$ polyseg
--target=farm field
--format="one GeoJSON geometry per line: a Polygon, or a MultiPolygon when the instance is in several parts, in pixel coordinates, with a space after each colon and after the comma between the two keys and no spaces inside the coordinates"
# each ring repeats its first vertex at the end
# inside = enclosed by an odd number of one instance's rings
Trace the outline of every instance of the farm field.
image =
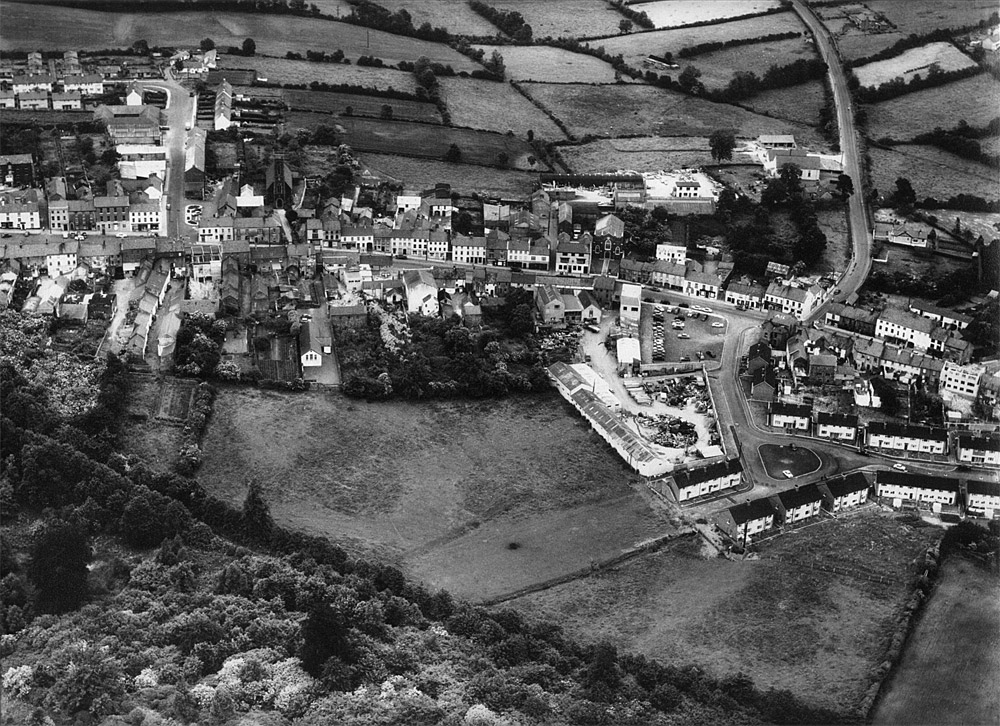
{"type": "MultiPolygon", "coordinates": [[[[558,83],[616,83],[616,73],[610,64],[598,58],[558,48],[543,46],[506,46],[478,45],[474,47],[484,49],[487,59],[494,50],[499,50],[504,59],[508,79],[516,81],[534,81],[558,83]]],[[[625,75],[620,81],[631,81],[625,75]]]]}
{"type": "MultiPolygon", "coordinates": [[[[215,495],[237,503],[244,498],[246,477],[258,476],[276,519],[283,524],[356,543],[398,559],[419,555],[426,568],[433,565],[427,556],[436,548],[476,528],[550,515],[557,522],[568,509],[614,501],[621,508],[631,494],[629,472],[620,460],[556,394],[486,403],[369,404],[333,395],[291,396],[256,390],[227,390],[220,394],[203,446],[206,458],[198,479],[215,495]]],[[[590,534],[592,511],[579,519],[579,547],[590,534]]],[[[471,573],[479,563],[464,561],[471,573]]],[[[646,513],[634,508],[637,519],[646,513]]],[[[499,545],[506,553],[507,538],[499,545]]]]}
{"type": "Polygon", "coordinates": [[[4,6],[4,29],[0,49],[99,49],[131,46],[137,38],[145,38],[151,46],[197,46],[202,38],[211,37],[219,47],[239,46],[247,36],[255,39],[258,53],[282,56],[289,50],[303,53],[309,49],[342,50],[352,60],[361,55],[374,55],[391,64],[403,60],[414,61],[422,55],[433,61],[452,65],[456,71],[479,69],[478,64],[445,45],[391,34],[345,23],[290,16],[207,11],[147,14],[141,13],[109,13],[62,7],[56,14],[46,5],[11,3],[4,6]]]}
{"type": "MultiPolygon", "coordinates": [[[[437,182],[449,182],[456,191],[517,198],[527,197],[538,183],[538,173],[511,170],[395,155],[364,152],[358,155],[370,174],[378,178],[401,183],[408,187],[421,188],[432,188],[437,182]]],[[[326,173],[333,170],[335,164],[328,161],[330,151],[329,147],[306,147],[306,165],[310,173],[326,173]]]]}
{"type": "Polygon", "coordinates": [[[961,119],[976,127],[981,127],[1000,114],[1000,82],[985,74],[904,95],[888,101],[868,105],[868,126],[871,137],[877,139],[887,136],[899,140],[907,140],[921,133],[932,131],[935,127],[954,128],[961,119]]]}
{"type": "Polygon", "coordinates": [[[368,88],[393,89],[415,94],[417,84],[412,73],[386,68],[360,67],[352,65],[320,63],[259,56],[254,57],[230,56],[221,56],[219,64],[221,68],[255,69],[260,77],[267,78],[269,83],[292,84],[308,84],[314,82],[333,84],[349,84],[368,88]]]}
{"type": "Polygon", "coordinates": [[[574,172],[583,174],[608,172],[623,169],[640,172],[702,166],[717,163],[712,160],[707,137],[672,137],[664,136],[610,139],[603,139],[580,145],[559,147],[561,156],[574,172]]]}
{"type": "Polygon", "coordinates": [[[968,68],[975,65],[974,61],[948,42],[935,42],[924,46],[908,50],[896,57],[854,68],[854,72],[862,86],[875,87],[899,77],[908,82],[917,74],[926,77],[930,66],[937,65],[942,71],[947,72],[968,68]]]}
{"type": "Polygon", "coordinates": [[[803,144],[815,148],[823,147],[822,139],[814,129],[790,122],[761,116],[731,105],[717,103],[645,85],[616,86],[587,86],[560,84],[524,83],[521,87],[563,121],[573,135],[613,136],[617,134],[630,134],[676,136],[707,136],[717,128],[734,128],[738,135],[756,137],[762,134],[794,134],[803,144]]]}
{"type": "MultiPolygon", "coordinates": [[[[804,32],[805,28],[793,12],[785,12],[771,15],[703,26],[662,30],[603,38],[590,44],[604,46],[606,51],[613,55],[622,54],[625,61],[630,65],[639,67],[649,54],[663,56],[667,51],[676,55],[683,48],[709,42],[758,37],[775,33],[794,32],[804,32]]],[[[698,65],[699,56],[688,59],[675,59],[682,67],[689,62],[698,65]]],[[[661,69],[656,72],[662,72],[667,69],[661,69]]],[[[641,4],[636,9],[643,9],[641,4]]]]}
{"type": "Polygon", "coordinates": [[[817,80],[793,86],[763,92],[741,102],[742,105],[757,113],[812,126],[818,124],[820,112],[825,102],[823,82],[817,80]]]}
{"type": "Polygon", "coordinates": [[[631,3],[633,9],[646,12],[657,28],[681,26],[688,24],[762,12],[779,5],[778,0],[713,0],[709,3],[702,0],[658,0],[653,2],[631,3]]]}
{"type": "Polygon", "coordinates": [[[696,663],[718,676],[739,671],[751,674],[758,687],[788,689],[810,703],[846,711],[864,694],[870,672],[882,659],[883,637],[909,592],[909,563],[940,531],[929,528],[912,529],[875,512],[830,521],[760,545],[761,561],[733,562],[703,555],[696,540],[679,541],[657,553],[593,576],[504,604],[560,621],[570,634],[591,641],[608,638],[624,649],[637,651],[668,664],[696,663]],[[859,579],[809,569],[813,562],[867,571],[873,541],[881,554],[875,574],[887,574],[895,583],[878,585],[859,579]],[[844,619],[850,619],[851,628],[843,628],[844,619]]]}
{"type": "Polygon", "coordinates": [[[436,106],[430,103],[362,95],[327,92],[318,92],[284,89],[281,94],[291,109],[298,111],[311,111],[315,114],[342,114],[347,107],[351,107],[353,115],[379,117],[384,105],[391,106],[393,119],[437,123],[441,123],[441,116],[436,106]]]}
{"type": "Polygon", "coordinates": [[[497,28],[484,18],[473,11],[466,3],[447,0],[385,0],[377,3],[394,13],[401,9],[405,9],[410,14],[414,27],[419,27],[426,22],[435,27],[445,27],[452,35],[491,36],[498,34],[497,28]]]}
{"type": "Polygon", "coordinates": [[[564,140],[566,136],[551,119],[509,84],[480,79],[467,78],[443,77],[438,80],[440,88],[454,125],[504,133],[511,129],[519,136],[525,136],[530,129],[536,137],[548,140],[564,140]]]}
{"type": "Polygon", "coordinates": [[[619,24],[624,17],[612,9],[609,4],[600,0],[546,0],[542,3],[535,0],[495,0],[488,4],[499,10],[519,11],[532,29],[534,38],[587,37],[619,34],[619,24]]]}
{"type": "MultiPolygon", "coordinates": [[[[491,165],[497,163],[498,154],[507,153],[509,167],[517,169],[529,170],[533,167],[527,160],[534,150],[524,140],[498,133],[443,127],[435,125],[350,117],[339,117],[336,125],[343,130],[344,142],[357,151],[409,155],[442,160],[452,144],[457,144],[462,154],[461,160],[465,163],[491,165]]],[[[293,112],[286,116],[288,126],[309,128],[323,121],[320,114],[293,112]]],[[[538,171],[545,171],[539,163],[538,171]]]]}
{"type": "Polygon", "coordinates": [[[967,160],[930,146],[906,145],[895,147],[891,150],[871,148],[873,185],[883,194],[891,192],[895,187],[895,180],[901,176],[910,180],[919,200],[928,197],[944,199],[960,193],[993,196],[988,190],[995,190],[997,172],[984,165],[967,160]]]}
{"type": "Polygon", "coordinates": [[[962,229],[969,229],[973,234],[975,238],[982,235],[985,241],[1000,239],[1000,214],[994,213],[978,213],[949,211],[947,217],[939,213],[942,218],[950,219],[957,216],[961,218],[962,229]]]}
{"type": "Polygon", "coordinates": [[[754,70],[759,77],[773,65],[783,66],[802,59],[809,60],[819,57],[810,39],[801,37],[786,40],[740,46],[695,56],[681,61],[682,68],[689,63],[696,66],[702,73],[700,80],[709,89],[716,90],[728,85],[737,71],[754,70]]]}
{"type": "Polygon", "coordinates": [[[996,0],[908,0],[904,3],[900,3],[895,0],[867,0],[866,5],[873,10],[881,13],[895,25],[900,35],[904,37],[912,33],[922,34],[938,28],[950,28],[970,25],[985,19],[998,10],[996,0]]]}
{"type": "Polygon", "coordinates": [[[337,17],[345,16],[350,14],[352,10],[351,4],[345,0],[313,0],[310,4],[316,6],[322,14],[337,17]]]}
{"type": "Polygon", "coordinates": [[[952,557],[944,564],[939,581],[904,649],[900,663],[874,713],[873,723],[878,726],[903,723],[914,724],[978,724],[997,723],[1000,718],[1000,691],[996,687],[1000,674],[1000,593],[997,578],[973,563],[959,557],[952,557]]]}

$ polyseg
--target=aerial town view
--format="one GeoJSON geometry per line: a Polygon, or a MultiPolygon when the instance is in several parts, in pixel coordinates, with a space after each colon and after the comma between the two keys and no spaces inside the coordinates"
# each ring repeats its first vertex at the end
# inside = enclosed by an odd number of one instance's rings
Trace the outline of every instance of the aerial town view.
{"type": "Polygon", "coordinates": [[[1,0],[0,34],[0,725],[147,726],[485,726],[831,724],[1000,724],[1000,6],[993,0],[1,0]]]}

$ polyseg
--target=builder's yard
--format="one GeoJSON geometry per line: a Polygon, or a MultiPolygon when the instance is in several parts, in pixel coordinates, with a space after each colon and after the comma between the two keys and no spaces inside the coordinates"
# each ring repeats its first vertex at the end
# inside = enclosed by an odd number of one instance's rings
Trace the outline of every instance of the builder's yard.
{"type": "Polygon", "coordinates": [[[589,578],[518,599],[510,605],[560,621],[572,635],[588,640],[609,639],[623,649],[641,652],[670,664],[698,663],[719,676],[741,670],[752,674],[757,686],[787,689],[811,703],[847,711],[859,702],[870,682],[870,672],[881,662],[893,624],[910,592],[912,560],[941,535],[939,530],[870,510],[815,525],[762,544],[758,561],[731,562],[713,556],[706,558],[698,539],[685,538],[660,551],[589,578]],[[822,568],[849,570],[852,575],[834,574],[822,568]]]}

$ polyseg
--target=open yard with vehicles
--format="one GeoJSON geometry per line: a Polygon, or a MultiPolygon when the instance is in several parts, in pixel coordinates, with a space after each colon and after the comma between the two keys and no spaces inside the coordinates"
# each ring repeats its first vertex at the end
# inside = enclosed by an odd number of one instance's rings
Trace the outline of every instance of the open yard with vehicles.
{"type": "Polygon", "coordinates": [[[690,64],[699,69],[702,74],[699,80],[710,90],[719,90],[728,85],[737,71],[751,71],[760,78],[772,65],[782,66],[790,64],[798,60],[811,60],[819,57],[809,36],[749,45],[743,45],[708,53],[698,55],[692,58],[678,61],[683,68],[690,64]]]}
{"type": "Polygon", "coordinates": [[[939,534],[937,530],[906,525],[873,511],[828,521],[760,545],[761,561],[732,562],[715,557],[714,549],[706,560],[698,540],[680,540],[661,551],[606,572],[510,602],[521,610],[557,619],[572,635],[592,641],[608,638],[624,649],[635,650],[668,664],[697,663],[717,676],[741,670],[751,675],[758,686],[788,689],[809,702],[848,712],[864,694],[871,670],[881,662],[887,634],[909,593],[912,560],[939,534]],[[810,569],[816,565],[833,565],[867,574],[886,574],[893,584],[874,584],[862,579],[810,569]]]}
{"type": "Polygon", "coordinates": [[[785,119],[798,123],[814,126],[819,123],[820,112],[825,102],[823,82],[817,80],[784,88],[765,91],[742,101],[741,105],[756,113],[777,118],[785,119]]]}
{"type": "Polygon", "coordinates": [[[293,16],[207,11],[194,11],[155,13],[111,13],[61,7],[55,12],[49,5],[12,3],[4,11],[4,31],[0,46],[4,50],[45,48],[49,50],[127,48],[137,39],[146,39],[150,46],[197,46],[203,38],[211,37],[219,47],[240,46],[247,37],[255,38],[258,53],[281,56],[290,51],[302,53],[310,49],[332,51],[339,48],[352,60],[362,55],[373,55],[390,64],[426,56],[432,61],[452,65],[456,71],[471,71],[481,67],[470,59],[445,45],[387,33],[351,24],[293,16]]]}
{"type": "Polygon", "coordinates": [[[560,147],[560,154],[565,163],[576,173],[605,173],[612,170],[625,169],[642,172],[687,167],[694,167],[717,163],[712,160],[707,137],[695,136],[687,137],[656,136],[648,137],[604,139],[578,145],[560,147]]]}
{"type": "Polygon", "coordinates": [[[1000,114],[1000,82],[985,74],[952,82],[945,85],[903,95],[894,99],[868,106],[868,127],[870,136],[876,139],[888,137],[898,140],[906,140],[939,127],[945,129],[953,128],[963,119],[972,127],[983,127],[1000,114]]]}
{"type": "Polygon", "coordinates": [[[765,11],[779,5],[778,0],[714,0],[707,2],[700,0],[660,0],[653,2],[632,3],[633,9],[646,12],[657,28],[673,27],[714,20],[721,20],[729,17],[740,16],[765,11]]]}
{"type": "MultiPolygon", "coordinates": [[[[805,27],[793,12],[787,12],[735,21],[692,27],[661,30],[604,38],[592,41],[591,45],[600,45],[613,55],[622,54],[624,59],[629,65],[641,67],[644,60],[650,55],[664,56],[668,52],[673,54],[676,62],[683,67],[689,63],[697,65],[698,56],[688,59],[678,57],[679,50],[704,43],[758,37],[778,33],[805,31],[805,27]]],[[[671,70],[661,67],[652,68],[658,73],[679,74],[680,69],[671,70]]],[[[635,9],[642,10],[644,6],[639,4],[635,9]]]]}
{"type": "Polygon", "coordinates": [[[908,50],[896,57],[864,65],[853,69],[861,85],[868,87],[875,87],[897,78],[901,78],[908,83],[917,75],[926,78],[932,66],[937,66],[941,71],[946,72],[964,69],[975,65],[974,61],[949,42],[936,42],[908,50]]]}
{"type": "Polygon", "coordinates": [[[738,135],[754,137],[764,134],[794,134],[803,144],[821,146],[821,139],[814,129],[799,124],[758,115],[734,106],[717,103],[646,85],[621,85],[585,86],[574,84],[523,83],[522,88],[564,122],[575,136],[591,135],[610,137],[618,135],[708,136],[713,130],[733,127],[738,135]]]}
{"type": "Polygon", "coordinates": [[[496,9],[520,12],[533,31],[533,38],[588,37],[614,35],[620,33],[619,24],[625,18],[601,0],[546,0],[542,3],[535,0],[490,0],[489,4],[496,9]]]}
{"type": "MultiPolygon", "coordinates": [[[[710,314],[693,313],[691,317],[687,317],[691,309],[680,308],[679,314],[675,315],[667,311],[661,324],[663,332],[663,347],[666,361],[671,362],[682,361],[717,360],[721,358],[726,330],[726,323],[724,319],[710,314]],[[676,317],[684,317],[683,321],[677,321],[678,327],[673,327],[676,317]],[[714,327],[712,323],[722,323],[724,327],[714,327]]],[[[648,311],[651,316],[653,311],[648,311]]]]}
{"type": "Polygon", "coordinates": [[[873,723],[877,726],[896,724],[985,724],[1000,721],[1000,691],[995,687],[1000,677],[1000,581],[980,565],[960,557],[952,557],[946,562],[931,598],[909,638],[899,665],[874,712],[873,723]]]}
{"type": "Polygon", "coordinates": [[[600,83],[611,84],[621,81],[628,82],[632,80],[627,76],[619,76],[609,63],[595,57],[558,48],[543,46],[501,46],[481,45],[475,47],[483,49],[488,59],[494,50],[498,50],[504,58],[507,78],[516,81],[534,81],[556,83],[600,83]]]}
{"type": "Polygon", "coordinates": [[[345,94],[329,92],[320,92],[284,89],[282,96],[289,108],[297,111],[312,112],[317,115],[324,114],[344,114],[349,107],[352,115],[380,117],[384,105],[388,105],[392,111],[392,118],[400,120],[441,123],[440,113],[435,105],[430,103],[355,94],[345,94]]]}
{"type": "MultiPolygon", "coordinates": [[[[981,195],[996,185],[996,173],[987,166],[954,155],[931,146],[911,145],[899,145],[890,149],[871,148],[873,185],[883,194],[891,193],[895,188],[895,180],[900,177],[909,178],[918,199],[929,197],[945,199],[960,193],[981,195]]],[[[986,193],[991,198],[996,196],[986,193]]]]}
{"type": "Polygon", "coordinates": [[[445,27],[452,35],[487,36],[495,35],[498,31],[490,22],[472,10],[467,3],[448,0],[382,0],[377,4],[394,13],[404,9],[411,15],[413,26],[419,28],[425,21],[435,27],[445,27]]]}
{"type": "Polygon", "coordinates": [[[362,87],[384,90],[393,89],[415,94],[417,85],[413,74],[393,69],[369,67],[329,63],[316,63],[282,58],[264,57],[258,55],[254,57],[221,56],[218,65],[222,68],[255,69],[260,77],[266,78],[270,83],[285,84],[309,84],[313,82],[332,84],[349,84],[362,87]]]}
{"type": "Polygon", "coordinates": [[[565,135],[551,119],[509,84],[474,78],[441,77],[439,81],[439,86],[454,125],[503,133],[512,130],[519,136],[524,137],[530,129],[537,138],[549,140],[565,140],[565,135]]]}

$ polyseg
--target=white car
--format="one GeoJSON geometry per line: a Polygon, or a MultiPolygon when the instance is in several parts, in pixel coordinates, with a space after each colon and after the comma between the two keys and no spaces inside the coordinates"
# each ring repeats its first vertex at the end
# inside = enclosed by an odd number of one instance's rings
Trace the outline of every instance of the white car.
{"type": "Polygon", "coordinates": [[[692,306],[692,309],[696,310],[700,312],[711,313],[713,309],[703,306],[692,306]]]}
{"type": "Polygon", "coordinates": [[[782,473],[786,478],[790,479],[795,477],[791,471],[786,469],[785,471],[784,469],[782,473]]]}
{"type": "Polygon", "coordinates": [[[906,467],[903,465],[898,463],[894,463],[892,467],[893,469],[904,472],[907,471],[906,467]]]}
{"type": "Polygon", "coordinates": [[[711,322],[711,327],[716,328],[724,328],[726,324],[719,322],[713,322],[712,324],[711,322]]]}
{"type": "Polygon", "coordinates": [[[677,335],[678,339],[689,339],[690,335],[686,333],[681,333],[677,335]]]}

